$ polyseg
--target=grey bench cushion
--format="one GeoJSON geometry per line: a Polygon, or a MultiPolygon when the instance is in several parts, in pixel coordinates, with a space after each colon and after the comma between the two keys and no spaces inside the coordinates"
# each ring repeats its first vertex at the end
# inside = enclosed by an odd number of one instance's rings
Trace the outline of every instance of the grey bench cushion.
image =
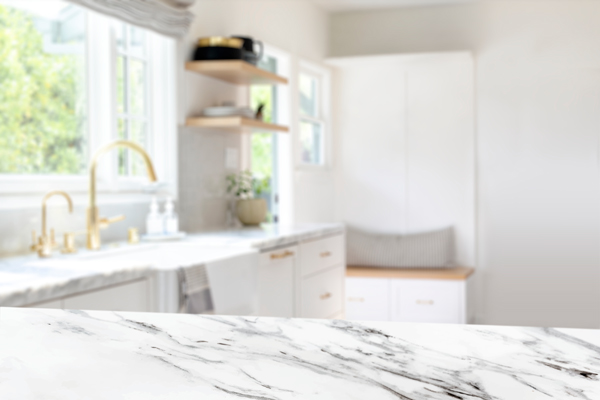
{"type": "Polygon", "coordinates": [[[422,233],[401,235],[402,234],[385,234],[373,233],[350,227],[347,230],[347,264],[354,266],[363,266],[401,268],[441,268],[454,266],[454,237],[452,228],[422,233]]]}

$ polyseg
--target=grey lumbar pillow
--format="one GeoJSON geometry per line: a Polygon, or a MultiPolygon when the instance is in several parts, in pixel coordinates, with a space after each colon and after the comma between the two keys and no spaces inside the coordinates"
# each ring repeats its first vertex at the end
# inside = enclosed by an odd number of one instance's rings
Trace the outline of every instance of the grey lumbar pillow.
{"type": "Polygon", "coordinates": [[[347,230],[347,264],[353,266],[365,266],[399,268],[441,268],[454,266],[454,237],[452,227],[434,231],[414,234],[387,234],[373,233],[350,227],[347,230]]]}

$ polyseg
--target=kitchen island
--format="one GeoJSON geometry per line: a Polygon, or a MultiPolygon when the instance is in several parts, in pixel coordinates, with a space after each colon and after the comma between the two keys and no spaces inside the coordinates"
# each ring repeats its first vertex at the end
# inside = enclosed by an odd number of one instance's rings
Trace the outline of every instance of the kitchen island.
{"type": "Polygon", "coordinates": [[[362,323],[339,320],[284,319],[247,317],[0,308],[0,398],[5,399],[199,399],[502,399],[600,399],[600,331],[591,330],[393,323],[362,323]]]}

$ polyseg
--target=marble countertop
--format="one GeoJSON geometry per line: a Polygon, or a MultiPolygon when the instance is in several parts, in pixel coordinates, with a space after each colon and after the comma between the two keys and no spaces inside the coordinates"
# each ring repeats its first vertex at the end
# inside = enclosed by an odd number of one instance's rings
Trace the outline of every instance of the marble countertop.
{"type": "Polygon", "coordinates": [[[122,244],[108,245],[105,249],[98,252],[92,252],[82,249],[76,255],[57,255],[48,259],[40,259],[34,254],[18,257],[0,259],[0,306],[19,306],[33,304],[68,295],[149,276],[156,271],[205,262],[229,256],[233,257],[250,250],[258,251],[314,238],[344,232],[344,226],[340,224],[308,224],[288,227],[273,225],[266,225],[260,228],[245,228],[193,234],[178,242],[150,243],[133,246],[122,244]]]}
{"type": "Polygon", "coordinates": [[[285,226],[274,224],[263,224],[260,228],[256,227],[250,227],[192,234],[186,239],[207,245],[211,245],[243,247],[248,247],[263,250],[292,244],[325,236],[340,234],[344,232],[345,228],[343,224],[335,223],[321,223],[319,224],[301,224],[290,226],[285,226]]]}
{"type": "Polygon", "coordinates": [[[0,313],[0,391],[3,399],[179,399],[396,399],[413,400],[434,399],[493,400],[600,399],[600,331],[566,329],[392,323],[362,323],[337,320],[311,320],[140,313],[89,312],[81,311],[1,308],[0,313]]]}

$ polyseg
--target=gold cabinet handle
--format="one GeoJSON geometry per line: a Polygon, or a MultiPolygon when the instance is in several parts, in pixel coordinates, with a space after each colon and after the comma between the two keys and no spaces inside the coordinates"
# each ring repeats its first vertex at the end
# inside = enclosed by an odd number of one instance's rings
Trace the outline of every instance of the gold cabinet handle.
{"type": "Polygon", "coordinates": [[[328,292],[326,293],[321,295],[320,298],[321,300],[325,300],[331,297],[332,295],[332,294],[328,292]]]}
{"type": "Polygon", "coordinates": [[[419,305],[433,305],[434,303],[434,301],[432,300],[423,300],[419,299],[415,302],[419,305]]]}
{"type": "Polygon", "coordinates": [[[325,252],[320,253],[320,257],[324,258],[329,257],[331,256],[331,252],[327,251],[325,252]]]}
{"type": "Polygon", "coordinates": [[[348,297],[348,301],[353,302],[364,302],[365,300],[365,298],[363,297],[348,297]]]}
{"type": "Polygon", "coordinates": [[[285,251],[281,253],[274,253],[270,255],[270,258],[273,260],[282,259],[293,256],[294,254],[294,253],[288,250],[285,251]]]}

